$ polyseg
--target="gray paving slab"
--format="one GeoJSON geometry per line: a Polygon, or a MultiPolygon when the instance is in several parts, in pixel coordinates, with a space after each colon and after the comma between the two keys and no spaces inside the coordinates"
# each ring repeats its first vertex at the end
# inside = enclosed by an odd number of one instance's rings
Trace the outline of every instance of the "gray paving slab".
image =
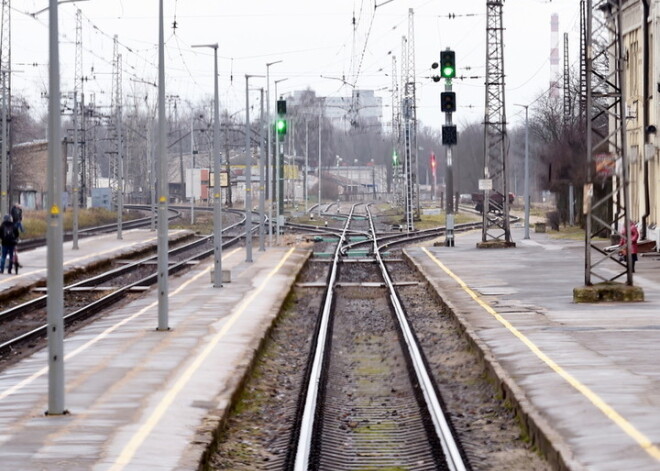
{"type": "Polygon", "coordinates": [[[155,331],[158,321],[157,294],[154,290],[84,327],[65,339],[66,406],[71,414],[59,417],[44,417],[47,403],[46,351],[39,352],[0,374],[0,468],[15,470],[91,470],[95,471],[194,470],[211,437],[211,431],[226,411],[233,395],[309,253],[305,249],[270,248],[265,252],[253,251],[254,263],[246,263],[244,248],[224,252],[223,269],[232,270],[232,281],[221,288],[211,287],[210,262],[197,265],[188,274],[170,278],[169,331],[155,331]]]}
{"type": "Polygon", "coordinates": [[[565,469],[612,470],[660,470],[660,304],[660,258],[642,256],[636,267],[635,284],[644,288],[646,300],[640,303],[574,304],[571,291],[584,283],[584,242],[553,239],[547,234],[532,234],[530,240],[522,240],[522,230],[514,228],[513,235],[517,247],[510,249],[476,249],[476,243],[481,239],[481,231],[458,235],[455,247],[417,247],[406,250],[407,254],[429,279],[446,303],[452,308],[494,373],[499,376],[503,389],[514,395],[528,421],[532,421],[539,446],[545,447],[549,456],[565,469]]]}

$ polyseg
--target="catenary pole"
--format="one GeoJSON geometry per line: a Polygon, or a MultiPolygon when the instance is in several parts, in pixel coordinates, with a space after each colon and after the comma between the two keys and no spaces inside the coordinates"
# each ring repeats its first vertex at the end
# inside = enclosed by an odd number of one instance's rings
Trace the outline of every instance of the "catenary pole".
{"type": "Polygon", "coordinates": [[[250,129],[249,96],[249,81],[250,75],[245,74],[245,84],[246,88],[245,93],[246,118],[245,127],[245,161],[246,165],[245,184],[245,212],[246,216],[245,225],[246,234],[245,238],[246,244],[246,262],[252,262],[252,195],[251,166],[252,157],[250,149],[250,142],[251,134],[250,129]]]}
{"type": "Polygon", "coordinates": [[[213,44],[201,45],[193,45],[194,48],[205,47],[214,49],[214,97],[213,140],[213,210],[214,258],[213,287],[217,288],[222,287],[222,211],[221,182],[220,178],[221,172],[220,141],[220,124],[219,101],[218,68],[218,43],[213,44]]]}
{"type": "Polygon", "coordinates": [[[166,132],[165,107],[165,73],[163,0],[159,0],[159,37],[158,54],[159,58],[158,83],[158,153],[157,157],[158,171],[157,231],[158,273],[158,331],[169,331],[168,322],[168,222],[167,216],[168,206],[168,194],[166,132]]]}
{"type": "Polygon", "coordinates": [[[264,192],[265,186],[265,160],[263,127],[264,123],[264,89],[263,86],[260,90],[260,101],[261,105],[260,110],[260,118],[261,124],[259,136],[260,149],[259,156],[259,219],[259,251],[265,251],[265,229],[264,225],[265,221],[265,196],[264,192]]]}
{"type": "Polygon", "coordinates": [[[48,145],[48,204],[47,255],[47,295],[48,387],[48,415],[61,415],[65,413],[64,364],[63,336],[64,332],[63,309],[63,230],[61,204],[63,175],[60,118],[60,77],[58,27],[58,0],[49,0],[49,82],[48,145]]]}

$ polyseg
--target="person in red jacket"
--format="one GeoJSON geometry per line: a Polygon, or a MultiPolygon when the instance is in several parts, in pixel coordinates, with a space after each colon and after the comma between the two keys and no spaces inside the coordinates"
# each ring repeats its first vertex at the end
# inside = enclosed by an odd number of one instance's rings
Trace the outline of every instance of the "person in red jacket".
{"type": "MultiPolygon", "coordinates": [[[[631,243],[630,242],[631,250],[632,272],[635,272],[635,265],[638,258],[638,248],[639,232],[636,225],[633,221],[630,221],[630,225],[631,243]]],[[[621,254],[625,256],[626,244],[625,232],[620,241],[619,246],[622,247],[621,254]]]]}

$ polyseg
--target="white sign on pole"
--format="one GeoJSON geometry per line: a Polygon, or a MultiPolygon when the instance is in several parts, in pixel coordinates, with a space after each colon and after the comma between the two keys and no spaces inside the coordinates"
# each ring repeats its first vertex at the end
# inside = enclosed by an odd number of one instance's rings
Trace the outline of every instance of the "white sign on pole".
{"type": "Polygon", "coordinates": [[[478,184],[478,189],[484,191],[488,190],[492,190],[492,179],[479,179],[478,184]]]}
{"type": "Polygon", "coordinates": [[[196,199],[201,198],[202,194],[201,175],[201,169],[186,169],[185,176],[186,198],[194,198],[196,199]]]}

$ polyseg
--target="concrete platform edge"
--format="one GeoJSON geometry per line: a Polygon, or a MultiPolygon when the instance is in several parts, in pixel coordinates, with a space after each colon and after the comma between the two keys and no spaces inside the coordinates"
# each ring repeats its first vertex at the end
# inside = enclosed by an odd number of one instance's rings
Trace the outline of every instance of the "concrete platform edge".
{"type": "Polygon", "coordinates": [[[427,279],[438,301],[449,310],[459,329],[478,355],[485,367],[489,379],[495,383],[501,393],[503,400],[509,402],[514,409],[520,425],[528,435],[532,443],[555,469],[563,471],[581,471],[585,469],[574,457],[563,437],[554,429],[529,400],[524,392],[498,361],[488,346],[480,338],[469,322],[461,313],[434,277],[404,249],[403,254],[407,262],[427,279]]]}
{"type": "Polygon", "coordinates": [[[300,272],[311,256],[312,249],[295,249],[302,255],[296,263],[295,270],[296,276],[292,277],[287,289],[282,291],[273,305],[269,314],[270,322],[262,324],[261,331],[254,334],[259,337],[257,344],[248,355],[243,363],[236,368],[242,371],[237,371],[231,384],[227,384],[226,388],[232,391],[228,400],[222,409],[217,409],[214,414],[206,417],[203,424],[197,429],[195,438],[186,451],[186,455],[190,458],[183,461],[192,462],[198,462],[198,471],[206,471],[210,469],[209,464],[210,458],[229,417],[231,411],[238,400],[241,392],[253,372],[256,365],[256,361],[259,357],[281,311],[283,305],[294,287],[300,272]],[[192,457],[197,454],[197,458],[192,457]]]}

